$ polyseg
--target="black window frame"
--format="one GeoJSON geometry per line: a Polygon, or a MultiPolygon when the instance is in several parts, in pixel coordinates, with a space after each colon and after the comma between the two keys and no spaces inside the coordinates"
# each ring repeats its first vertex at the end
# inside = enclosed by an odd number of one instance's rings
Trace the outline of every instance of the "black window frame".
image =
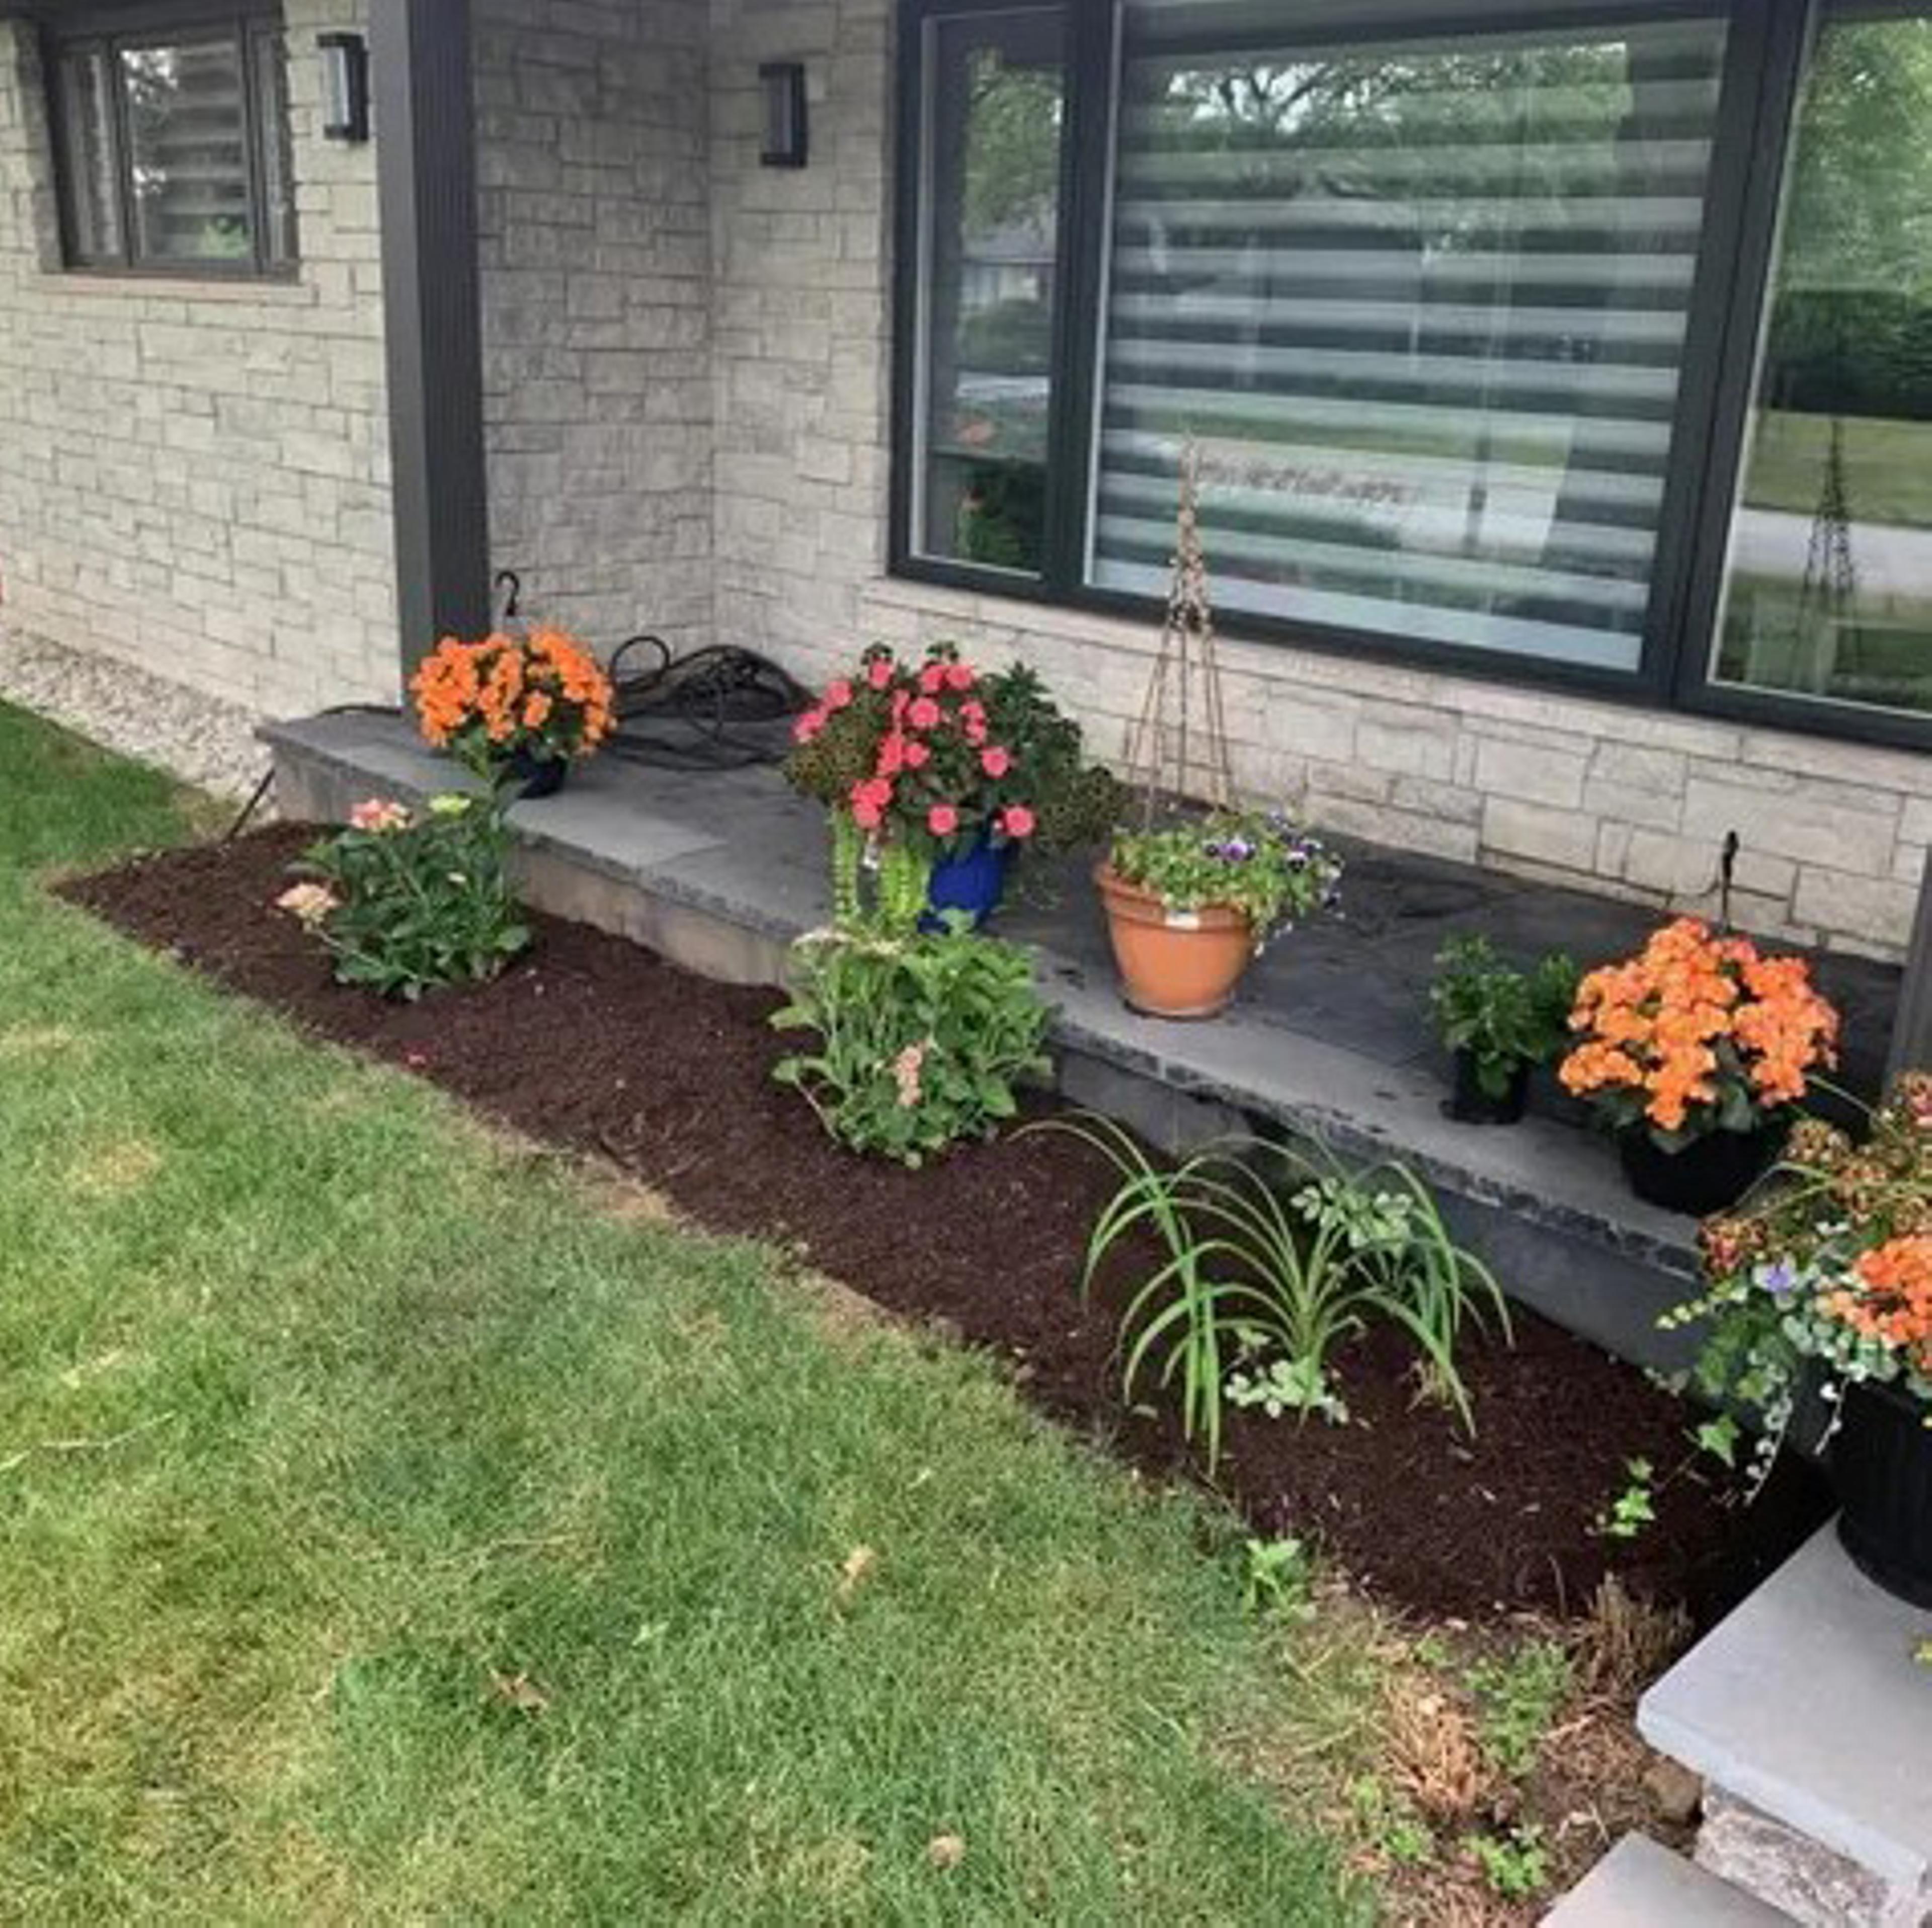
{"type": "MultiPolygon", "coordinates": [[[[1229,636],[1513,686],[1553,689],[1637,706],[1911,749],[1932,749],[1932,717],[1719,682],[1712,673],[1732,518],[1743,462],[1790,144],[1817,25],[1826,17],[1922,11],[1909,0],[1615,0],[1581,6],[1547,0],[1496,0],[1479,10],[1451,0],[1428,23],[1444,34],[1556,25],[1579,30],[1721,15],[1727,24],[1723,77],[1640,664],[1628,672],[1229,610],[1220,619],[1229,636]]],[[[1062,0],[1067,37],[1066,106],[1042,565],[1037,578],[917,553],[913,526],[921,319],[926,43],[931,22],[1012,12],[1029,0],[898,0],[889,571],[894,577],[991,597],[1144,621],[1159,614],[1154,598],[1096,587],[1084,580],[1112,208],[1114,122],[1124,55],[1121,0],[1062,0]]],[[[1366,44],[1398,30],[1366,26],[1350,34],[1366,44]]],[[[1232,51],[1225,37],[1203,42],[1203,51],[1232,51]]]]}
{"type": "Polygon", "coordinates": [[[299,271],[299,238],[293,195],[292,142],[286,105],[278,128],[265,111],[262,86],[266,41],[269,59],[286,64],[284,22],[279,0],[148,0],[148,4],[40,15],[40,46],[64,269],[74,274],[154,280],[242,282],[292,280],[299,271]],[[118,83],[121,52],[160,40],[177,43],[230,42],[238,49],[250,246],[248,254],[230,257],[148,256],[139,253],[125,91],[118,83]],[[59,73],[64,59],[83,52],[104,53],[118,82],[112,89],[112,166],[122,246],[113,253],[97,253],[82,247],[69,158],[72,151],[59,73]],[[288,184],[289,205],[279,216],[271,204],[271,182],[277,174],[288,184]],[[269,142],[280,141],[280,154],[272,163],[269,142]],[[278,245],[278,231],[286,232],[286,248],[278,245]]]}

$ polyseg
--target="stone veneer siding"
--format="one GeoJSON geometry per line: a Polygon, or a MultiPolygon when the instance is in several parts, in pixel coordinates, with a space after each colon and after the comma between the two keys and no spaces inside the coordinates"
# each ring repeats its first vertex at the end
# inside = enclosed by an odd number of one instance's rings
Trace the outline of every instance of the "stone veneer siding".
{"type": "Polygon", "coordinates": [[[358,22],[362,0],[286,0],[292,142],[301,264],[291,282],[226,283],[63,273],[36,36],[29,27],[0,21],[0,619],[60,642],[122,658],[253,709],[290,713],[355,698],[392,700],[396,682],[395,590],[374,149],[322,139],[315,33],[358,22]]]}
{"type": "Polygon", "coordinates": [[[711,304],[705,0],[476,0],[474,34],[485,424],[492,562],[524,577],[526,609],[610,646],[639,628],[655,629],[681,649],[710,640],[712,613],[711,304]]]}
{"type": "MultiPolygon", "coordinates": [[[[714,213],[717,619],[719,638],[770,651],[811,676],[873,638],[913,646],[946,637],[992,659],[1019,652],[1034,661],[1088,725],[1095,749],[1118,757],[1145,685],[1160,617],[1134,623],[888,579],[884,572],[889,451],[890,9],[886,0],[712,0],[712,143],[714,213]],[[807,61],[814,119],[811,168],[794,175],[757,168],[755,64],[780,57],[807,61]]],[[[1664,905],[1712,912],[1720,841],[1734,828],[1743,840],[1734,904],[1738,920],[1767,934],[1892,956],[1905,947],[1932,837],[1932,758],[1286,647],[1224,640],[1222,663],[1238,781],[1258,797],[1285,801],[1321,828],[1664,905]]]]}

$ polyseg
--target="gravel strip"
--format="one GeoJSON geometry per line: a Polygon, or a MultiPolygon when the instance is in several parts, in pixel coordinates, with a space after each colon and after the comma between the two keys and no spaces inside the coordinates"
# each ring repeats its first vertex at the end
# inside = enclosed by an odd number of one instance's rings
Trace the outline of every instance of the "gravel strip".
{"type": "Polygon", "coordinates": [[[217,795],[240,799],[249,795],[269,768],[269,753],[254,736],[261,717],[244,706],[203,694],[113,658],[67,647],[43,638],[0,628],[0,697],[53,720],[109,749],[161,767],[191,784],[217,795]]]}

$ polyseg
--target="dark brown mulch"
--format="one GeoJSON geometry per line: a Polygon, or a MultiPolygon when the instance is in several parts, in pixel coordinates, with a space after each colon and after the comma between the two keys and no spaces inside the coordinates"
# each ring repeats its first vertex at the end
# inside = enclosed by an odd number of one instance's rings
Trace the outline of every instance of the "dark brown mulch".
{"type": "MultiPolygon", "coordinates": [[[[406,1065],[530,1135],[615,1158],[706,1227],[789,1241],[817,1267],[898,1313],[933,1322],[1007,1362],[1036,1403],[1153,1471],[1172,1470],[1186,1456],[1171,1420],[1123,1408],[1113,1342],[1120,1281],[1103,1281],[1090,1310],[1075,1287],[1088,1229],[1109,1189],[1108,1168],[1088,1147],[1052,1133],[968,1147],[916,1174],[849,1156],[823,1135],[802,1101],[770,1079],[784,1044],[767,1025],[774,995],[700,979],[616,937],[539,916],[534,951],[496,984],[404,1006],[335,986],[320,950],[271,905],[307,832],[286,826],[230,845],[162,853],[65,886],[65,894],[127,931],[327,1036],[406,1065]]],[[[1416,1404],[1402,1351],[1383,1334],[1353,1348],[1341,1375],[1354,1423],[1344,1428],[1232,1414],[1219,1483],[1263,1531],[1313,1533],[1372,1594],[1429,1613],[1481,1616],[1502,1609],[1578,1610],[1612,1567],[1635,1589],[1708,1618],[1738,1597],[1822,1516],[1816,1482],[1794,1472],[1748,1510],[1696,1462],[1686,1432],[1694,1416],[1636,1372],[1527,1312],[1518,1315],[1514,1347],[1478,1340],[1465,1356],[1478,1432],[1466,1439],[1438,1408],[1416,1404]],[[1633,1543],[1610,1542],[1592,1529],[1640,1455],[1658,1468],[1658,1522],[1633,1543]]]]}

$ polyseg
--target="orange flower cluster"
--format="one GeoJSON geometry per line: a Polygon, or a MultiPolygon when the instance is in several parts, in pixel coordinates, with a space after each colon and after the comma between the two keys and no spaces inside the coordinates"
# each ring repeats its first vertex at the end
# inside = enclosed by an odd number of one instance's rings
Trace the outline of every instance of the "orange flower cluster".
{"type": "Polygon", "coordinates": [[[1641,1100],[1642,1115],[1665,1131],[1683,1129],[1695,1107],[1720,1104],[1728,1087],[1741,1087],[1755,1109],[1769,1111],[1802,1098],[1810,1069],[1834,1064],[1838,1020],[1834,1009],[1813,988],[1802,958],[1762,957],[1748,939],[1715,936],[1701,921],[1684,917],[1656,932],[1637,958],[1591,973],[1582,982],[1570,1023],[1581,1039],[1560,1067],[1562,1084],[1578,1096],[1626,1094],[1641,1100]]]}
{"type": "Polygon", "coordinates": [[[592,653],[561,631],[538,629],[522,637],[496,633],[474,643],[447,637],[422,664],[410,683],[424,735],[432,745],[468,756],[507,756],[521,748],[539,748],[558,757],[586,757],[603,741],[611,724],[613,694],[608,679],[592,653]]]}
{"type": "Polygon", "coordinates": [[[1918,1234],[1894,1238],[1861,1255],[1852,1270],[1856,1285],[1831,1291],[1822,1300],[1822,1309],[1854,1330],[1904,1356],[1910,1366],[1924,1378],[1932,1378],[1932,1235],[1918,1234]]]}

